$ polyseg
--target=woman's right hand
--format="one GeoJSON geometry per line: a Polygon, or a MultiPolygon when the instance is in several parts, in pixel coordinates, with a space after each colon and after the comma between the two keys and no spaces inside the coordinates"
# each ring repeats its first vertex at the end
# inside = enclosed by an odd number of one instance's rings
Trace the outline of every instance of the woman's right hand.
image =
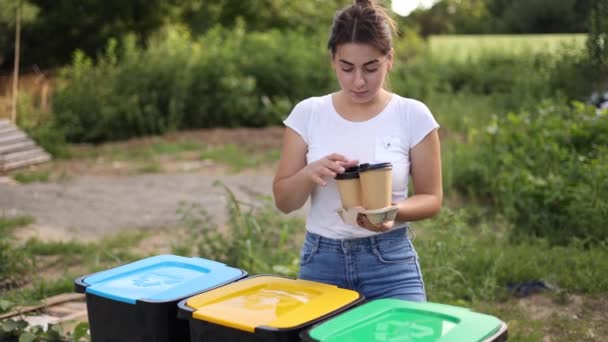
{"type": "Polygon", "coordinates": [[[320,186],[325,186],[327,183],[327,179],[335,177],[338,173],[343,173],[346,168],[352,167],[358,165],[358,160],[350,160],[338,153],[332,153],[312,163],[308,164],[305,168],[306,175],[312,182],[320,186]]]}

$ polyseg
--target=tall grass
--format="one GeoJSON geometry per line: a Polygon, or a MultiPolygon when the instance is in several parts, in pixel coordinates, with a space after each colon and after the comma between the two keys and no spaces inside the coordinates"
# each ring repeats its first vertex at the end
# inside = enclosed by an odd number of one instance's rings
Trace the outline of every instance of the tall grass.
{"type": "Polygon", "coordinates": [[[247,203],[237,199],[232,191],[220,182],[215,185],[225,188],[229,221],[227,227],[218,227],[209,214],[205,209],[195,205],[183,203],[179,211],[182,223],[186,229],[185,234],[173,247],[174,252],[180,254],[194,254],[209,259],[220,261],[232,266],[241,268],[252,274],[274,273],[293,277],[297,274],[299,250],[299,246],[303,238],[304,224],[300,218],[279,215],[270,199],[261,197],[255,203],[247,203]]]}
{"type": "MultiPolygon", "coordinates": [[[[566,246],[551,246],[546,239],[532,239],[517,243],[510,240],[510,224],[499,216],[490,215],[481,207],[469,206],[462,209],[446,209],[436,218],[412,224],[417,236],[414,242],[420,257],[429,297],[431,301],[464,304],[480,301],[492,301],[504,299],[509,295],[509,286],[531,280],[542,280],[563,291],[570,293],[598,294],[608,292],[608,278],[603,276],[608,270],[608,242],[589,247],[579,241],[566,246]]],[[[180,213],[186,235],[179,238],[181,242],[174,245],[174,252],[180,254],[194,254],[242,268],[253,274],[266,273],[276,273],[291,276],[297,275],[299,250],[305,228],[302,220],[281,215],[271,204],[268,199],[260,199],[256,202],[247,204],[236,198],[229,188],[225,188],[227,194],[228,226],[224,228],[217,226],[203,208],[184,204],[180,213]]]]}

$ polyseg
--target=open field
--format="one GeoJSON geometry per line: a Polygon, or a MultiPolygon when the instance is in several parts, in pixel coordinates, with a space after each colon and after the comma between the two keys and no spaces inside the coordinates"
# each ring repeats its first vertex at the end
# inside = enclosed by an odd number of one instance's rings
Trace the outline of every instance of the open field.
{"type": "Polygon", "coordinates": [[[469,58],[473,58],[488,53],[513,54],[517,55],[529,53],[550,52],[548,53],[556,52],[565,46],[572,47],[576,49],[584,49],[586,34],[545,34],[533,35],[527,34],[525,35],[449,35],[431,36],[429,39],[430,50],[433,55],[442,59],[450,59],[463,60],[469,58]]]}

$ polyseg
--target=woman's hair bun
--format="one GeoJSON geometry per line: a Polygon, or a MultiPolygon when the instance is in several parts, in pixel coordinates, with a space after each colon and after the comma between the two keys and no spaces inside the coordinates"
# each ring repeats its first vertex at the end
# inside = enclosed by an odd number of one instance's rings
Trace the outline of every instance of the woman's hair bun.
{"type": "Polygon", "coordinates": [[[359,6],[363,8],[369,7],[373,7],[374,5],[374,1],[372,0],[355,0],[355,5],[359,6]]]}

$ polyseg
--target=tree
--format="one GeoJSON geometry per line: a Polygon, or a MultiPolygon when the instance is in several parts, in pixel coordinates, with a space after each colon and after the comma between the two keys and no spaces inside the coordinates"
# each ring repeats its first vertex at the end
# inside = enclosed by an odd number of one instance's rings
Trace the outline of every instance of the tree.
{"type": "Polygon", "coordinates": [[[591,7],[588,24],[589,26],[589,32],[586,43],[591,65],[594,70],[594,75],[599,78],[595,81],[600,85],[608,79],[608,0],[595,0],[591,7]]]}
{"type": "Polygon", "coordinates": [[[587,32],[584,23],[589,11],[592,1],[586,0],[562,0],[558,1],[550,0],[443,0],[434,4],[429,10],[417,10],[409,16],[406,21],[415,23],[419,28],[422,34],[439,34],[460,33],[469,34],[480,33],[568,33],[587,32]]]}
{"type": "Polygon", "coordinates": [[[20,47],[21,38],[20,37],[22,17],[27,21],[35,17],[36,13],[36,8],[28,4],[21,0],[0,0],[0,6],[8,10],[7,12],[0,13],[0,22],[11,23],[11,12],[14,16],[15,37],[14,44],[15,47],[14,52],[13,75],[13,83],[11,95],[12,96],[11,107],[11,121],[16,125],[17,105],[18,91],[19,69],[20,47]],[[25,17],[23,14],[25,11],[25,17]]]}
{"type": "Polygon", "coordinates": [[[181,20],[191,28],[194,34],[202,33],[215,25],[230,27],[234,26],[239,19],[246,23],[247,30],[264,31],[270,29],[289,29],[294,28],[306,31],[315,31],[319,29],[324,29],[328,31],[334,13],[349,2],[338,0],[259,0],[253,1],[231,0],[212,1],[208,0],[185,0],[176,5],[176,10],[181,20]]]}

